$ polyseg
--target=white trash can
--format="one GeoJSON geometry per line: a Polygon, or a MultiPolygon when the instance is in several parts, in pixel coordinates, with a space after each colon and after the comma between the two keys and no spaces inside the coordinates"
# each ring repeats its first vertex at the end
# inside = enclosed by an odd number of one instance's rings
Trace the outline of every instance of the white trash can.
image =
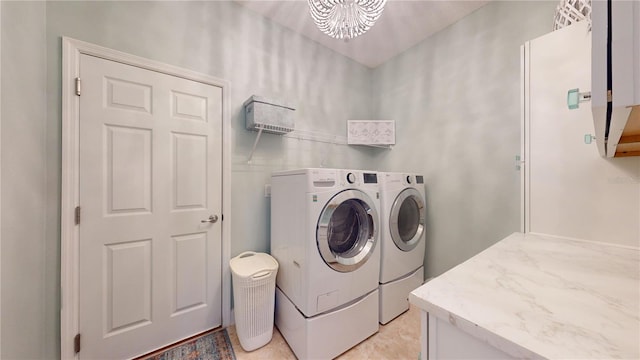
{"type": "Polygon", "coordinates": [[[242,348],[246,351],[251,351],[270,343],[273,333],[275,302],[275,287],[278,264],[275,258],[267,254],[247,251],[231,259],[230,264],[233,282],[234,311],[237,334],[242,348]]]}

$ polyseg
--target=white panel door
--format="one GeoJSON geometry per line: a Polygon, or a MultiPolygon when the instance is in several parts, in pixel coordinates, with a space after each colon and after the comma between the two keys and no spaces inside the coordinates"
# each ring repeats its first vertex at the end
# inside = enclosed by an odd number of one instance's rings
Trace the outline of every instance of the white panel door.
{"type": "Polygon", "coordinates": [[[567,91],[578,87],[582,93],[590,91],[591,37],[586,22],[580,22],[535,39],[529,42],[529,55],[524,57],[528,64],[529,73],[525,75],[525,85],[529,93],[529,106],[526,110],[526,155],[528,180],[525,185],[530,201],[526,209],[529,220],[527,231],[597,241],[603,241],[630,246],[638,246],[640,237],[640,204],[637,200],[640,196],[640,157],[615,159],[601,159],[595,143],[588,145],[584,143],[584,135],[594,133],[590,103],[582,103],[578,109],[569,110],[567,106],[567,91]]]}
{"type": "Polygon", "coordinates": [[[81,209],[80,238],[80,293],[79,328],[82,339],[81,358],[92,359],[104,358],[121,359],[137,356],[198,333],[221,325],[221,221],[201,222],[212,216],[220,216],[221,207],[222,145],[222,93],[220,88],[87,55],[81,55],[80,66],[82,89],[80,100],[80,182],[79,196],[81,209]]]}

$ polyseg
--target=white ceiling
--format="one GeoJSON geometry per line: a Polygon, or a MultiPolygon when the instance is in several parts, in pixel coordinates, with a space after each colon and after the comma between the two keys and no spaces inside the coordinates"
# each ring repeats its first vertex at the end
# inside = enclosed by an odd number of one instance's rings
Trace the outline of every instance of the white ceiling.
{"type": "Polygon", "coordinates": [[[310,16],[306,0],[286,0],[282,1],[262,0],[245,1],[237,0],[238,3],[271,19],[276,22],[364,65],[374,68],[411,47],[432,34],[454,23],[489,2],[480,0],[463,1],[425,0],[388,0],[383,13],[374,26],[366,33],[347,42],[329,37],[318,30],[310,16]]]}

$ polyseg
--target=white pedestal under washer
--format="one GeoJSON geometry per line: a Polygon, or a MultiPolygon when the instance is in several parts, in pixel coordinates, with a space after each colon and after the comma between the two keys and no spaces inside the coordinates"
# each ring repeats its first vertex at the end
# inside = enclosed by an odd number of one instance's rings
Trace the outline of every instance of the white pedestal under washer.
{"type": "Polygon", "coordinates": [[[380,173],[381,221],[381,244],[380,293],[380,323],[385,324],[405,311],[409,309],[408,296],[411,291],[420,286],[424,280],[423,267],[425,248],[425,200],[424,177],[416,174],[387,172],[389,173],[380,173]]]}
{"type": "Polygon", "coordinates": [[[378,331],[378,314],[370,311],[373,306],[378,307],[378,287],[380,263],[379,228],[379,191],[378,176],[376,172],[334,169],[301,169],[274,173],[271,179],[271,254],[278,260],[280,267],[277,278],[276,325],[299,358],[330,358],[338,355],[378,331]],[[309,341],[322,341],[322,346],[312,345],[309,341]]]}

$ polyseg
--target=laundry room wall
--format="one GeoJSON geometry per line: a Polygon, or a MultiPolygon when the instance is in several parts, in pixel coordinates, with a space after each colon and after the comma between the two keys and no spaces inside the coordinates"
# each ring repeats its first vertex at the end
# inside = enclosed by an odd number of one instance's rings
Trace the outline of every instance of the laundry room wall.
{"type": "Polygon", "coordinates": [[[495,1],[432,36],[374,70],[373,78],[375,114],[381,119],[396,119],[397,143],[393,150],[376,152],[377,161],[383,169],[395,171],[414,171],[425,174],[427,211],[425,270],[427,278],[436,276],[467,259],[520,228],[520,173],[515,170],[515,156],[520,153],[520,46],[526,41],[551,31],[557,1],[495,1]]]}
{"type": "MultiPolygon", "coordinates": [[[[49,90],[55,94],[60,85],[60,36],[67,36],[215,76],[230,82],[230,109],[232,128],[232,213],[224,217],[232,222],[232,254],[251,249],[259,251],[268,251],[269,229],[269,199],[264,197],[264,185],[269,183],[272,170],[314,166],[359,167],[367,163],[366,152],[340,145],[330,145],[263,133],[250,165],[247,161],[257,133],[245,130],[242,103],[255,94],[292,104],[295,108],[296,128],[345,136],[347,119],[368,117],[370,113],[370,70],[237,4],[229,2],[51,2],[47,8],[47,42],[49,59],[49,90]]],[[[48,105],[53,113],[60,113],[60,97],[51,97],[48,105]]]]}
{"type": "Polygon", "coordinates": [[[370,157],[365,149],[264,134],[249,165],[247,161],[256,133],[244,129],[243,102],[253,94],[284,101],[295,106],[296,128],[323,134],[346,135],[346,119],[370,118],[371,70],[264,18],[232,2],[3,2],[2,7],[2,243],[2,346],[0,358],[46,359],[59,357],[60,258],[61,74],[61,36],[67,36],[212,75],[230,82],[230,118],[232,130],[232,195],[232,212],[224,218],[232,222],[231,255],[247,250],[267,251],[269,247],[269,199],[264,196],[264,185],[269,183],[271,171],[299,167],[367,167],[370,157]]]}
{"type": "Polygon", "coordinates": [[[272,171],[300,167],[329,167],[419,171],[427,174],[427,199],[430,212],[427,257],[428,274],[435,274],[489,245],[504,230],[517,227],[517,182],[520,175],[513,170],[513,156],[517,153],[519,117],[519,44],[550,30],[553,5],[501,1],[482,9],[373,71],[282,27],[230,1],[148,2],[104,2],[82,1],[13,2],[1,1],[2,68],[1,197],[2,228],[1,359],[43,359],[59,357],[61,102],[61,36],[67,36],[219,77],[230,82],[230,118],[232,130],[232,211],[228,218],[232,223],[232,256],[246,250],[269,250],[269,199],[262,193],[272,171]],[[258,145],[251,164],[246,163],[256,134],[245,130],[241,104],[253,94],[286,101],[296,107],[296,128],[323,134],[346,135],[346,119],[396,119],[398,128],[398,144],[391,150],[352,147],[265,134],[258,145]],[[475,238],[471,241],[456,226],[474,230],[475,238]],[[454,186],[460,175],[470,180],[454,186]],[[465,96],[456,102],[454,94],[460,92],[465,96]],[[477,150],[479,157],[468,154],[477,150]]]}
{"type": "Polygon", "coordinates": [[[246,250],[268,251],[269,247],[269,199],[264,196],[264,185],[269,183],[271,171],[299,167],[368,167],[371,157],[366,149],[263,134],[251,164],[246,163],[256,135],[244,129],[242,103],[254,93],[295,105],[296,128],[323,134],[346,135],[346,119],[370,118],[371,114],[371,70],[264,18],[233,2],[58,2],[47,2],[2,2],[2,216],[2,341],[1,358],[45,359],[59,357],[60,261],[61,72],[61,36],[67,36],[212,75],[230,82],[230,118],[232,130],[232,195],[232,210],[225,218],[232,222],[231,254],[235,255],[246,250]]]}
{"type": "Polygon", "coordinates": [[[47,156],[46,151],[46,68],[45,25],[46,7],[44,2],[13,2],[1,1],[1,11],[1,102],[1,141],[1,203],[2,225],[0,229],[1,247],[0,253],[2,298],[0,302],[1,344],[0,359],[43,359],[50,352],[55,356],[57,316],[58,310],[56,273],[57,253],[49,251],[55,247],[56,233],[50,239],[45,236],[44,220],[48,215],[45,209],[47,156]]]}

